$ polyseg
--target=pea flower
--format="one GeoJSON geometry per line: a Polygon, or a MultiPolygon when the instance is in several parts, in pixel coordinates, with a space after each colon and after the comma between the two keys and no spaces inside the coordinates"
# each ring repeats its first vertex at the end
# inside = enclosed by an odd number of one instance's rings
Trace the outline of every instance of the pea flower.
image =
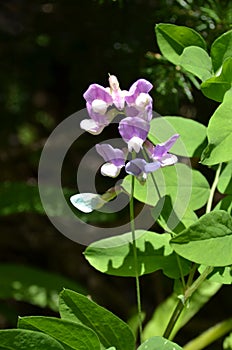
{"type": "Polygon", "coordinates": [[[87,90],[83,95],[86,101],[86,107],[89,115],[91,119],[86,119],[81,121],[80,126],[83,129],[95,135],[100,134],[105,127],[109,124],[118,113],[118,110],[123,110],[125,103],[125,96],[127,92],[120,89],[118,79],[114,76],[110,74],[109,81],[110,87],[106,88],[100,85],[96,84],[91,84],[87,90]],[[114,105],[117,109],[113,108],[114,105]]]}
{"type": "Polygon", "coordinates": [[[147,179],[147,174],[156,170],[163,167],[175,164],[178,160],[177,156],[167,153],[174,144],[178,138],[180,134],[175,134],[166,141],[155,146],[151,142],[147,141],[145,142],[144,147],[146,149],[149,156],[154,162],[148,162],[143,159],[137,158],[131,161],[126,164],[125,169],[127,173],[135,176],[139,179],[143,181],[147,179]]]}
{"type": "Polygon", "coordinates": [[[142,146],[147,137],[150,127],[150,123],[141,118],[137,117],[128,117],[123,119],[122,119],[119,124],[119,132],[123,139],[128,145],[128,149],[130,153],[134,150],[137,154],[142,148],[142,146]]]}
{"type": "Polygon", "coordinates": [[[152,88],[152,84],[148,81],[144,79],[139,79],[131,86],[128,93],[125,97],[125,100],[127,104],[126,111],[127,116],[132,117],[139,117],[149,122],[151,121],[152,117],[152,99],[150,95],[148,94],[149,92],[152,88]]]}
{"type": "Polygon", "coordinates": [[[113,148],[111,145],[107,144],[98,144],[95,146],[99,155],[101,155],[106,162],[101,168],[101,174],[105,176],[113,177],[117,177],[119,174],[122,167],[124,167],[126,158],[128,153],[127,150],[121,150],[117,148],[113,148]]]}

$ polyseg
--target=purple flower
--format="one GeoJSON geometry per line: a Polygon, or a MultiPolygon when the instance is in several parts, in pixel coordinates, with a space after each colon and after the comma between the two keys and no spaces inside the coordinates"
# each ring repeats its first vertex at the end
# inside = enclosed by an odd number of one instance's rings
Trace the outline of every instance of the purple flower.
{"type": "Polygon", "coordinates": [[[105,176],[116,177],[119,175],[121,169],[125,164],[125,160],[127,156],[127,150],[121,150],[117,148],[113,148],[111,145],[107,144],[96,144],[96,149],[99,155],[101,155],[106,162],[101,168],[101,174],[105,176]]]}
{"type": "Polygon", "coordinates": [[[150,163],[147,163],[144,159],[138,158],[135,159],[131,161],[126,164],[125,169],[127,173],[135,176],[141,181],[145,181],[147,177],[147,174],[156,170],[161,166],[159,162],[158,161],[150,163]]]}
{"type": "Polygon", "coordinates": [[[152,88],[153,87],[151,83],[144,79],[139,79],[133,84],[129,90],[128,94],[125,96],[125,100],[127,104],[126,111],[127,116],[132,117],[139,117],[149,122],[152,118],[152,99],[150,95],[148,93],[152,88]]]}
{"type": "Polygon", "coordinates": [[[174,134],[176,135],[171,136],[168,140],[155,146],[151,143],[148,141],[145,142],[144,146],[147,151],[150,158],[155,161],[159,161],[162,167],[175,164],[178,160],[176,156],[172,154],[169,154],[168,152],[174,144],[179,137],[179,134],[174,134]]]}
{"type": "Polygon", "coordinates": [[[109,124],[118,113],[118,112],[113,106],[120,110],[124,109],[125,101],[125,96],[127,91],[120,91],[118,80],[115,76],[111,75],[109,78],[110,87],[106,88],[100,85],[96,84],[92,84],[83,95],[86,101],[86,107],[89,115],[91,119],[86,119],[81,122],[80,127],[85,130],[93,134],[100,134],[105,127],[109,124]]]}
{"type": "Polygon", "coordinates": [[[128,145],[128,149],[130,153],[133,149],[137,153],[139,152],[148,134],[150,128],[150,124],[146,121],[138,117],[128,117],[119,122],[119,132],[123,139],[128,145]]]}

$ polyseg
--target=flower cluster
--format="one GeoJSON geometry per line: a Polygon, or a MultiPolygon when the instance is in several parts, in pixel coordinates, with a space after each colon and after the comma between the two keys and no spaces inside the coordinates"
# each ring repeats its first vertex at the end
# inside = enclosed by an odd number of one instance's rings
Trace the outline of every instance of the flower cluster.
{"type": "Polygon", "coordinates": [[[109,124],[118,113],[126,115],[119,123],[119,132],[122,138],[127,143],[127,149],[122,150],[115,148],[108,144],[97,144],[96,149],[106,163],[101,168],[101,173],[105,176],[116,177],[124,166],[127,173],[134,175],[140,179],[146,179],[147,174],[156,170],[161,167],[177,163],[177,157],[168,153],[168,152],[175,142],[179,135],[174,135],[164,143],[154,146],[146,139],[150,128],[150,122],[152,118],[152,99],[149,93],[152,88],[152,84],[144,79],[139,79],[132,85],[128,91],[120,89],[118,79],[114,76],[110,74],[109,81],[110,87],[105,88],[97,84],[92,84],[84,94],[87,108],[90,119],[83,120],[81,123],[81,128],[93,134],[100,134],[103,129],[109,124]],[[143,148],[146,152],[152,162],[148,162],[142,158],[137,158],[125,164],[129,152],[139,153],[143,148]]]}
{"type": "MultiPolygon", "coordinates": [[[[86,106],[90,119],[82,120],[80,127],[84,130],[94,135],[100,134],[105,127],[119,114],[124,116],[119,123],[119,132],[127,147],[123,149],[115,148],[108,144],[96,144],[96,150],[105,162],[101,168],[101,175],[112,177],[117,177],[124,166],[127,173],[137,177],[143,183],[146,179],[148,174],[162,167],[175,164],[178,161],[176,156],[168,153],[171,148],[179,136],[177,133],[164,142],[155,146],[147,140],[150,127],[150,122],[152,118],[152,99],[149,93],[153,86],[151,83],[144,79],[139,79],[132,85],[128,91],[120,89],[118,80],[115,76],[109,75],[109,87],[105,88],[97,84],[92,84],[83,95],[86,101],[86,106]],[[141,151],[144,151],[146,160],[143,158],[133,156],[141,151]],[[133,153],[132,160],[126,162],[129,152],[133,153]]],[[[113,198],[118,192],[114,189],[101,196],[96,194],[87,193],[74,195],[70,199],[73,205],[82,211],[89,212],[104,205],[104,203],[113,198]]]]}

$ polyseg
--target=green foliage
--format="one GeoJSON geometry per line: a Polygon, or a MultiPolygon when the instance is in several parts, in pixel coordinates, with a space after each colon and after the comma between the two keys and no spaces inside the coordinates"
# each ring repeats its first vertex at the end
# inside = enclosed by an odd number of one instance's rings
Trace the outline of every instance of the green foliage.
{"type": "Polygon", "coordinates": [[[175,142],[170,152],[178,155],[188,157],[195,157],[200,156],[206,144],[206,127],[202,124],[190,119],[185,118],[176,116],[163,116],[165,117],[155,118],[151,121],[151,126],[148,137],[155,144],[166,141],[171,136],[176,133],[180,135],[179,139],[175,142]]]}
{"type": "MultiPolygon", "coordinates": [[[[85,251],[85,256],[91,265],[101,272],[118,276],[136,276],[136,270],[134,264],[134,255],[132,241],[132,237],[131,232],[122,235],[101,240],[90,245],[85,251]]],[[[177,258],[170,246],[169,242],[171,238],[170,234],[163,234],[161,235],[153,232],[138,230],[136,232],[136,240],[135,242],[137,250],[137,271],[139,275],[143,275],[162,269],[164,274],[172,278],[177,278],[181,275],[177,258]]],[[[181,258],[180,262],[182,266],[182,273],[187,274],[190,266],[188,262],[181,258]]]]}
{"type": "Polygon", "coordinates": [[[232,145],[232,89],[226,92],[223,102],[216,110],[210,120],[207,130],[207,135],[209,144],[204,152],[202,156],[202,163],[206,165],[212,165],[224,162],[229,162],[232,158],[232,151],[231,153],[232,145]]]}
{"type": "Polygon", "coordinates": [[[88,350],[93,349],[100,350],[100,343],[98,338],[94,332],[89,328],[83,325],[72,322],[51,317],[32,316],[28,317],[19,318],[18,325],[19,328],[24,329],[42,332],[48,335],[59,342],[66,350],[88,350]]]}
{"type": "Polygon", "coordinates": [[[232,30],[229,31],[223,34],[214,41],[211,47],[211,54],[212,62],[215,74],[221,68],[224,62],[225,61],[232,56],[232,30]]]}
{"type": "Polygon", "coordinates": [[[232,264],[232,258],[231,254],[232,248],[232,218],[226,211],[214,211],[204,215],[195,223],[176,236],[171,240],[171,244],[174,250],[180,255],[189,260],[199,264],[203,264],[209,266],[226,266],[232,264]]]}
{"type": "Polygon", "coordinates": [[[168,60],[174,64],[179,65],[180,63],[180,57],[186,47],[193,46],[197,46],[205,49],[206,44],[203,38],[197,32],[190,28],[175,25],[171,24],[161,24],[156,25],[155,29],[156,33],[157,41],[161,52],[168,60]]]}
{"type": "Polygon", "coordinates": [[[58,311],[58,297],[59,293],[64,287],[73,289],[81,293],[85,293],[85,289],[77,283],[55,273],[39,270],[41,269],[36,268],[11,264],[1,264],[0,267],[1,282],[0,295],[0,299],[5,299],[14,298],[15,300],[27,302],[40,307],[48,307],[55,311],[58,311]]]}
{"type": "Polygon", "coordinates": [[[135,341],[134,337],[128,325],[121,320],[109,311],[98,305],[86,297],[70,290],[64,290],[60,296],[60,314],[62,319],[66,320],[70,320],[79,324],[83,324],[93,330],[98,336],[101,343],[105,348],[113,345],[116,349],[121,350],[127,349],[132,350],[134,349],[135,341]]]}
{"type": "Polygon", "coordinates": [[[208,55],[206,51],[200,47],[196,46],[189,46],[184,49],[182,54],[181,54],[179,63],[181,67],[182,67],[187,71],[191,73],[201,80],[202,81],[203,81],[211,77],[212,73],[212,66],[211,59],[208,55]]]}
{"type": "Polygon", "coordinates": [[[162,337],[152,337],[139,346],[138,350],[181,350],[184,348],[182,348],[176,344],[162,337]]]}
{"type": "Polygon", "coordinates": [[[40,333],[34,331],[18,329],[13,329],[9,330],[0,330],[0,350],[26,350],[30,349],[35,350],[41,349],[46,350],[64,350],[63,346],[53,338],[46,334],[40,333]]]}

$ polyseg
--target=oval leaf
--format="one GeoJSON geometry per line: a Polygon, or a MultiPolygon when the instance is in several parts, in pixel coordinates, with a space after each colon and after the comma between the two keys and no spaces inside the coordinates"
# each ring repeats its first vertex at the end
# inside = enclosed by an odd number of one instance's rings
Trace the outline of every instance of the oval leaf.
{"type": "Polygon", "coordinates": [[[204,39],[197,32],[190,28],[182,26],[178,26],[173,24],[161,24],[156,25],[155,29],[158,45],[162,54],[166,58],[171,62],[176,65],[178,65],[180,60],[180,56],[185,48],[189,46],[198,46],[204,49],[206,46],[204,39]]]}
{"type": "Polygon", "coordinates": [[[176,344],[162,337],[156,336],[147,340],[142,344],[141,344],[137,350],[183,350],[183,348],[176,344]]]}
{"type": "MultiPolygon", "coordinates": [[[[93,267],[102,272],[117,276],[136,276],[136,271],[134,263],[134,257],[131,232],[121,235],[101,240],[90,245],[85,251],[85,257],[93,267]]],[[[171,236],[168,234],[158,234],[153,232],[138,230],[135,231],[136,237],[137,257],[138,261],[137,266],[138,275],[143,275],[162,269],[166,275],[172,278],[178,278],[180,274],[178,262],[170,247],[169,242],[171,236]]],[[[185,275],[189,270],[189,263],[181,259],[182,268],[185,275]]]]}
{"type": "Polygon", "coordinates": [[[229,31],[223,34],[214,41],[211,47],[211,55],[213,67],[215,72],[217,72],[220,68],[225,60],[230,57],[232,57],[232,30],[229,31]]]}
{"type": "Polygon", "coordinates": [[[231,153],[232,145],[232,89],[226,92],[223,102],[216,110],[210,120],[207,130],[207,134],[209,142],[209,145],[205,151],[202,156],[202,163],[206,165],[213,165],[232,160],[232,151],[231,153]]]}
{"type": "Polygon", "coordinates": [[[64,350],[63,346],[53,338],[45,334],[33,331],[28,330],[16,329],[12,329],[8,330],[0,330],[0,348],[6,350],[35,350],[41,349],[46,350],[64,350]]]}
{"type": "Polygon", "coordinates": [[[200,47],[194,46],[190,46],[186,48],[185,48],[180,58],[180,64],[184,69],[193,74],[203,81],[210,78],[212,75],[212,64],[211,59],[205,50],[200,47]]]}
{"type": "Polygon", "coordinates": [[[170,242],[173,248],[178,254],[191,261],[209,266],[227,266],[232,264],[232,218],[226,211],[214,211],[203,216],[195,223],[181,233],[174,237],[170,242]]]}
{"type": "Polygon", "coordinates": [[[135,339],[128,325],[115,315],[86,297],[71,290],[64,290],[60,295],[60,312],[62,319],[67,319],[74,322],[83,323],[94,331],[98,336],[101,342],[105,347],[114,346],[118,350],[125,350],[123,349],[133,350],[135,346],[135,339]]]}
{"type": "Polygon", "coordinates": [[[36,316],[27,317],[19,318],[18,327],[26,329],[35,330],[45,333],[57,340],[63,345],[66,350],[88,350],[93,349],[100,350],[100,343],[98,338],[96,334],[89,328],[80,324],[63,320],[57,318],[49,317],[36,316]]]}
{"type": "Polygon", "coordinates": [[[151,125],[150,130],[148,137],[151,141],[155,144],[166,141],[171,136],[176,133],[180,135],[179,139],[176,141],[170,152],[182,156],[189,157],[193,157],[200,156],[203,150],[206,145],[206,127],[202,124],[190,119],[185,118],[176,116],[166,116],[164,117],[154,118],[149,125],[151,125]],[[191,136],[194,135],[194,137],[191,136]]]}
{"type": "Polygon", "coordinates": [[[201,84],[201,89],[203,93],[205,96],[218,102],[222,102],[225,94],[231,87],[232,83],[232,59],[230,56],[223,64],[221,73],[219,76],[215,76],[208,79],[201,84]]]}

